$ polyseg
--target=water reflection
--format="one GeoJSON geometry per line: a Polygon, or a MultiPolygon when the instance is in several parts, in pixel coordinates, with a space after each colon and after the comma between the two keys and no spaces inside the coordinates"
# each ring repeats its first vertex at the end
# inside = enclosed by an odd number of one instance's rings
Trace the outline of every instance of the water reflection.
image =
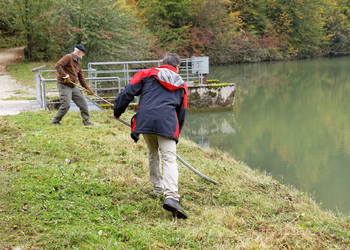
{"type": "Polygon", "coordinates": [[[226,82],[236,82],[241,87],[233,111],[189,113],[183,130],[184,134],[203,145],[219,148],[246,162],[253,168],[259,168],[265,170],[285,183],[291,184],[303,190],[315,195],[316,199],[323,202],[325,207],[339,210],[346,213],[350,212],[350,183],[347,178],[350,174],[350,117],[349,113],[350,89],[350,58],[336,58],[293,62],[252,64],[227,66],[212,68],[210,78],[216,78],[226,82]]]}
{"type": "Polygon", "coordinates": [[[220,136],[224,135],[233,134],[237,133],[233,126],[234,120],[234,116],[233,112],[228,113],[223,111],[206,113],[195,113],[190,115],[191,119],[186,119],[186,126],[184,126],[182,133],[186,135],[190,135],[190,138],[201,146],[204,147],[210,147],[211,143],[209,139],[210,137],[218,135],[220,136]]]}

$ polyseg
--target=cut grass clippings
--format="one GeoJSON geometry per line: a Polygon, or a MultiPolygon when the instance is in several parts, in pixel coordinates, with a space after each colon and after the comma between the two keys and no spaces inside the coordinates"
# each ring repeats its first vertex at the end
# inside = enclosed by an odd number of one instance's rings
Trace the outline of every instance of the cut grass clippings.
{"type": "MultiPolygon", "coordinates": [[[[111,119],[112,111],[92,112],[91,120],[96,124],[92,127],[84,127],[79,112],[69,112],[62,122],[63,126],[52,126],[51,122],[54,112],[41,111],[36,113],[30,112],[9,117],[0,117],[0,179],[1,183],[0,196],[0,248],[77,248],[138,249],[203,249],[230,249],[235,248],[258,249],[299,249],[348,248],[350,241],[350,217],[323,210],[307,195],[295,189],[283,185],[265,174],[249,168],[243,163],[236,161],[227,154],[211,149],[204,149],[193,143],[182,138],[178,144],[178,154],[199,171],[220,183],[216,185],[207,182],[179,163],[179,186],[182,206],[189,216],[188,220],[175,220],[170,213],[161,208],[164,197],[152,200],[152,187],[148,174],[148,157],[147,148],[143,140],[135,144],[131,138],[129,128],[115,120],[111,119]]],[[[129,122],[132,112],[128,112],[121,117],[129,122]]]]}

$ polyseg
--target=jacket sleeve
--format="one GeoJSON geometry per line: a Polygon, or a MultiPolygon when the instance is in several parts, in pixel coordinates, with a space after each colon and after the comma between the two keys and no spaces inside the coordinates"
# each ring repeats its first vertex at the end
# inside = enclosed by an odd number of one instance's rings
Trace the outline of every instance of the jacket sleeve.
{"type": "Polygon", "coordinates": [[[68,63],[70,59],[70,55],[69,54],[64,56],[56,63],[55,67],[58,73],[61,78],[66,77],[64,76],[68,75],[68,73],[64,71],[63,67],[68,63]]]}
{"type": "Polygon", "coordinates": [[[133,84],[129,83],[123,91],[116,97],[113,109],[114,111],[114,117],[119,118],[125,111],[130,102],[132,101],[134,97],[140,95],[141,93],[145,78],[141,78],[138,82],[133,82],[133,84]]]}

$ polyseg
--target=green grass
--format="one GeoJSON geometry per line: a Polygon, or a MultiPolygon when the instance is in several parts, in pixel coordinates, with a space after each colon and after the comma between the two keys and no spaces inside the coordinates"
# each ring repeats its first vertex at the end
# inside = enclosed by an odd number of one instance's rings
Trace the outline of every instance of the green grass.
{"type": "Polygon", "coordinates": [[[13,96],[8,98],[2,99],[6,101],[22,100],[36,100],[36,97],[27,97],[17,96],[13,96]]]}
{"type": "MultiPolygon", "coordinates": [[[[79,113],[69,112],[62,122],[63,126],[51,126],[51,120],[55,113],[42,111],[36,113],[28,112],[14,116],[0,117],[0,183],[0,248],[8,248],[19,247],[23,249],[33,248],[146,249],[224,249],[241,248],[296,249],[348,248],[350,241],[350,217],[323,210],[307,195],[295,189],[285,186],[263,173],[251,169],[243,163],[236,161],[227,154],[209,149],[204,149],[189,141],[181,138],[178,146],[178,154],[199,171],[221,183],[216,185],[207,182],[179,163],[179,186],[182,206],[189,216],[188,220],[175,220],[170,213],[161,208],[164,196],[155,200],[151,199],[152,188],[148,173],[147,147],[142,139],[135,144],[130,137],[129,128],[110,118],[112,111],[92,112],[91,120],[95,123],[95,127],[83,127],[79,113]]],[[[133,113],[129,112],[122,116],[128,122],[133,113]]]]}
{"type": "Polygon", "coordinates": [[[18,90],[14,92],[14,95],[8,98],[2,100],[36,100],[36,97],[32,96],[34,97],[29,97],[29,95],[35,95],[31,93],[30,92],[21,90],[18,90]],[[24,95],[26,96],[23,96],[24,95]]]}
{"type": "MultiPolygon", "coordinates": [[[[46,67],[42,69],[45,70],[50,70],[54,69],[55,62],[32,62],[30,63],[26,62],[22,62],[22,63],[10,65],[7,66],[7,70],[11,76],[25,86],[31,88],[35,88],[35,83],[34,74],[31,70],[34,68],[44,65],[46,65],[46,67]]],[[[50,78],[56,78],[56,73],[52,75],[51,74],[50,78]]]]}

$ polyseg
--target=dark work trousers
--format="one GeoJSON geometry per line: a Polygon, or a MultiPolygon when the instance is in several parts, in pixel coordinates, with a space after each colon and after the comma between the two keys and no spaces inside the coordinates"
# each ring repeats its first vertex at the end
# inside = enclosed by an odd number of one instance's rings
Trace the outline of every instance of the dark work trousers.
{"type": "Polygon", "coordinates": [[[72,87],[74,88],[64,85],[66,84],[57,83],[57,85],[59,92],[61,105],[53,119],[53,122],[59,122],[69,110],[70,106],[71,100],[79,107],[83,121],[89,121],[89,115],[88,106],[86,101],[82,93],[79,89],[78,87],[72,87]]]}

